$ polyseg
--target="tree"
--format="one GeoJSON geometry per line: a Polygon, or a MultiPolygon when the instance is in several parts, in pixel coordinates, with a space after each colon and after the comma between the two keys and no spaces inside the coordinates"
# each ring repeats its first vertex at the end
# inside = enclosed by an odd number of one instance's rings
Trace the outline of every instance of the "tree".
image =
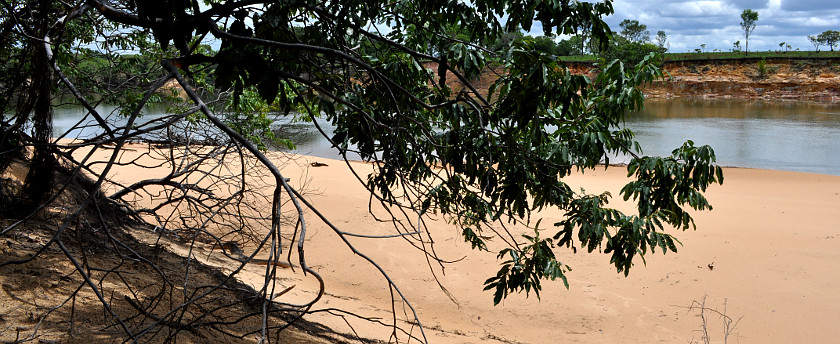
{"type": "Polygon", "coordinates": [[[833,51],[834,46],[840,42],[840,32],[832,30],[828,30],[820,34],[819,34],[817,38],[821,43],[830,47],[831,51],[833,51]]]}
{"type": "Polygon", "coordinates": [[[587,37],[582,34],[571,36],[568,41],[574,48],[574,55],[583,55],[587,53],[587,48],[589,44],[587,37]]]}
{"type": "Polygon", "coordinates": [[[648,30],[646,25],[640,24],[638,20],[633,20],[625,19],[619,24],[622,30],[621,30],[620,34],[632,42],[642,43],[650,40],[650,34],[648,30]]]}
{"type": "Polygon", "coordinates": [[[508,32],[504,32],[493,39],[490,49],[496,52],[500,52],[505,49],[513,45],[513,41],[520,40],[524,37],[524,33],[518,29],[516,31],[508,32]]]}
{"type": "Polygon", "coordinates": [[[556,55],[561,56],[565,56],[580,55],[584,54],[579,50],[579,44],[575,42],[574,37],[567,40],[560,40],[555,47],[555,51],[556,55]]]}
{"type": "Polygon", "coordinates": [[[808,38],[812,45],[814,45],[816,53],[817,52],[819,52],[819,48],[823,43],[819,36],[820,35],[814,36],[809,35],[808,38]]]}
{"type": "Polygon", "coordinates": [[[740,26],[744,32],[745,40],[745,53],[748,54],[749,50],[749,38],[756,26],[756,23],[759,17],[759,13],[750,9],[746,9],[742,12],[741,17],[742,21],[740,22],[740,26]]]}
{"type": "MultiPolygon", "coordinates": [[[[125,339],[133,341],[173,341],[185,331],[217,336],[236,336],[227,327],[247,319],[261,320],[254,331],[264,341],[307,313],[326,291],[320,274],[308,266],[304,248],[311,219],[319,220],[343,240],[339,243],[373,266],[379,266],[345,238],[358,234],[330,223],[285,177],[282,169],[265,152],[266,142],[273,141],[270,114],[308,120],[325,119],[337,129],[332,133],[322,132],[342,156],[355,152],[373,168],[372,174],[358,177],[370,193],[371,204],[391,213],[394,233],[424,252],[430,269],[446,264],[430,247],[435,235],[422,224],[437,216],[459,226],[464,238],[477,251],[493,250],[502,262],[498,272],[483,283],[496,304],[515,291],[539,294],[544,280],[565,280],[569,270],[558,253],[580,248],[609,255],[617,272],[627,275],[636,261],[654,250],[676,251],[678,240],[666,230],[695,228],[688,209],[711,209],[702,192],[724,179],[711,148],[688,141],[667,157],[638,156],[640,148],[631,131],[622,127],[624,116],[641,108],[644,98],[640,87],[662,77],[655,52],[643,55],[633,66],[618,60],[605,61],[594,79],[572,73],[564,64],[526,40],[514,40],[495,52],[473,42],[498,42],[505,32],[529,31],[538,19],[545,34],[571,35],[583,30],[600,51],[609,51],[612,32],[602,18],[613,12],[612,2],[541,2],[523,9],[517,1],[478,2],[466,7],[459,1],[443,1],[432,7],[418,3],[373,0],[328,2],[212,1],[209,7],[185,0],[124,1],[86,0],[71,1],[23,0],[4,3],[0,52],[5,56],[3,92],[17,103],[3,104],[0,160],[6,165],[29,159],[31,185],[41,187],[56,167],[68,176],[65,186],[91,176],[71,208],[57,216],[52,238],[26,259],[0,262],[0,267],[33,260],[50,247],[58,247],[75,268],[74,280],[97,293],[99,303],[125,339]],[[153,258],[137,252],[107,215],[124,211],[146,227],[196,243],[202,241],[222,247],[230,240],[251,243],[248,254],[227,252],[243,264],[211,286],[190,284],[189,268],[178,277],[159,269],[153,258]],[[136,51],[155,51],[140,88],[105,88],[104,96],[123,100],[114,115],[127,121],[118,125],[76,86],[79,80],[96,76],[70,73],[80,61],[74,59],[86,44],[136,51]],[[577,191],[563,180],[575,170],[594,169],[619,153],[632,157],[626,169],[631,180],[619,193],[637,207],[628,214],[608,207],[609,195],[577,191]],[[93,119],[98,131],[68,143],[52,140],[50,113],[56,82],[93,119]],[[301,272],[316,279],[321,289],[305,304],[290,304],[273,282],[282,254],[295,260],[301,272]],[[145,159],[120,161],[127,140],[147,140],[153,165],[167,166],[167,174],[119,184],[110,170],[118,165],[148,166],[145,159]],[[262,253],[269,257],[263,286],[230,285],[244,265],[262,253]],[[504,70],[486,93],[473,86],[466,75],[483,69],[492,59],[504,70]],[[183,90],[185,99],[169,98],[171,111],[161,118],[141,117],[150,101],[172,89],[183,90]],[[119,268],[124,264],[143,264],[162,278],[139,285],[119,268]],[[116,266],[86,267],[83,247],[98,242],[97,255],[113,255],[116,266]],[[205,307],[206,301],[229,289],[248,294],[224,307],[205,307]],[[132,292],[107,298],[91,273],[124,286],[132,292]],[[550,230],[540,228],[539,210],[554,208],[565,214],[550,230]],[[199,43],[208,36],[220,41],[219,51],[207,50],[199,43]],[[446,84],[447,77],[460,81],[465,89],[456,93],[446,84]],[[525,236],[507,226],[514,222],[535,234],[525,236]],[[137,310],[129,317],[111,311],[117,307],[137,310]],[[420,62],[438,63],[435,72],[424,68],[420,62]],[[98,159],[85,152],[104,152],[110,158],[98,159]],[[487,236],[501,237],[504,243],[486,241],[487,236]],[[237,310],[233,319],[219,313],[237,310]],[[72,226],[75,236],[62,234],[72,226]]],[[[395,310],[392,336],[424,340],[423,327],[399,286],[380,268],[390,297],[404,305],[408,324],[421,324],[419,333],[401,329],[395,310]]],[[[26,193],[37,196],[26,212],[8,211],[3,216],[28,219],[55,200],[62,187],[26,193]]],[[[14,223],[0,230],[0,235],[10,235],[23,228],[14,223]]],[[[3,191],[4,206],[18,198],[3,191]]],[[[197,264],[191,255],[183,265],[197,264]]]]}
{"type": "Polygon", "coordinates": [[[737,41],[733,43],[733,50],[734,52],[738,52],[742,50],[741,49],[740,41],[737,41]]]}
{"type": "Polygon", "coordinates": [[[667,41],[667,36],[665,32],[660,30],[660,31],[657,32],[657,36],[656,41],[657,39],[657,44],[659,47],[664,49],[667,41]]]}
{"type": "Polygon", "coordinates": [[[552,37],[548,36],[538,36],[533,38],[534,40],[534,49],[541,52],[552,55],[556,55],[556,47],[557,45],[552,37]]]}
{"type": "Polygon", "coordinates": [[[591,27],[588,22],[585,21],[577,25],[574,35],[569,39],[579,45],[579,50],[581,55],[585,54],[588,49],[591,54],[592,53],[593,43],[599,41],[596,39],[592,39],[591,34],[591,27]]]}
{"type": "Polygon", "coordinates": [[[614,36],[607,49],[600,51],[601,57],[606,61],[610,61],[617,60],[626,65],[634,65],[646,59],[657,66],[661,65],[662,61],[660,53],[664,53],[665,49],[651,43],[632,42],[621,36],[614,36]]]}

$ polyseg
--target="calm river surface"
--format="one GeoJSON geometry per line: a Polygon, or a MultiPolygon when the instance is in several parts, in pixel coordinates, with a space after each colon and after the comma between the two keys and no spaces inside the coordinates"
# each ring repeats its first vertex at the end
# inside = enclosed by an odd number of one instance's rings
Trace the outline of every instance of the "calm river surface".
{"type": "Polygon", "coordinates": [[[720,165],[840,175],[840,105],[831,104],[792,102],[770,102],[735,100],[672,99],[672,100],[647,100],[645,109],[641,113],[629,116],[627,126],[633,130],[647,155],[667,155],[689,138],[697,145],[707,144],[714,147],[720,165]]]}
{"type": "MultiPolygon", "coordinates": [[[[686,140],[691,139],[698,145],[708,144],[714,148],[720,165],[840,175],[840,105],[800,102],[775,102],[732,100],[673,99],[669,100],[648,100],[642,112],[628,116],[626,125],[635,132],[645,155],[668,155],[686,140]]],[[[339,158],[331,147],[309,123],[284,124],[284,132],[290,135],[298,146],[298,153],[328,158],[339,158]]],[[[80,119],[83,113],[80,109],[60,109],[56,111],[55,121],[56,133],[63,133],[80,119]]],[[[333,128],[327,123],[319,121],[326,131],[331,132],[333,128]]],[[[142,119],[147,120],[160,115],[147,115],[142,119]]]]}

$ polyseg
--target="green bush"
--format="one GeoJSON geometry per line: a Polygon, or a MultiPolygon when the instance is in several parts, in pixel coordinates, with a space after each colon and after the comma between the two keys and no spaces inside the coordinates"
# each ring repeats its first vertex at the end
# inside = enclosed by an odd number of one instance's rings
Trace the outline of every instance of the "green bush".
{"type": "MultiPolygon", "coordinates": [[[[620,36],[614,36],[608,48],[600,54],[606,61],[620,60],[626,65],[635,65],[651,53],[655,52],[660,54],[665,52],[665,49],[651,43],[633,42],[626,39],[620,36]]],[[[656,64],[658,65],[662,65],[662,60],[660,57],[656,64]]]]}
{"type": "Polygon", "coordinates": [[[766,60],[767,59],[763,58],[761,60],[757,62],[757,66],[758,76],[759,79],[763,79],[766,78],[767,71],[766,64],[766,60]]]}

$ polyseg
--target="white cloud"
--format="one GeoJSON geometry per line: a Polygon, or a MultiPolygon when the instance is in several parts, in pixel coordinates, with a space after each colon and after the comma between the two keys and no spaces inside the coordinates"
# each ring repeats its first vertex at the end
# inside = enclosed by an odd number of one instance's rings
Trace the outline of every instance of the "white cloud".
{"type": "Polygon", "coordinates": [[[743,10],[749,8],[759,12],[758,26],[750,37],[750,50],[777,50],[779,42],[785,42],[803,50],[812,50],[813,46],[807,41],[807,35],[817,34],[827,30],[840,30],[840,0],[717,0],[693,1],[642,0],[614,0],[615,15],[605,19],[610,26],[616,28],[623,19],[635,19],[648,26],[648,30],[652,33],[662,30],[668,35],[672,52],[692,51],[705,42],[708,51],[715,49],[729,51],[732,47],[732,43],[739,40],[744,43],[743,31],[739,28],[740,15],[743,10]]]}
{"type": "Polygon", "coordinates": [[[673,17],[680,18],[697,17],[726,16],[738,13],[738,9],[724,1],[690,1],[692,2],[670,3],[664,6],[659,12],[660,15],[664,17],[673,17]]]}
{"type": "Polygon", "coordinates": [[[807,18],[803,23],[802,21],[802,26],[813,27],[823,27],[836,26],[840,25],[840,18],[836,17],[825,18],[821,17],[811,17],[807,18]]]}
{"type": "Polygon", "coordinates": [[[781,0],[781,9],[788,11],[805,11],[805,12],[826,10],[837,9],[838,5],[837,0],[781,0]]]}

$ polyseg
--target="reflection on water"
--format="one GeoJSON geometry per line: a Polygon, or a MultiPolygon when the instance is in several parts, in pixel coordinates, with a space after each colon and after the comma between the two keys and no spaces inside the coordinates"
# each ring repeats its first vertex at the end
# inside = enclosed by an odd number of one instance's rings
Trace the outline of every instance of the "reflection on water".
{"type": "MultiPolygon", "coordinates": [[[[91,138],[103,132],[92,116],[90,116],[85,108],[77,106],[61,106],[54,109],[53,120],[53,131],[55,135],[60,135],[66,138],[91,138]]],[[[96,110],[105,120],[115,128],[123,127],[128,123],[128,118],[119,114],[119,108],[113,105],[98,105],[96,110]]],[[[135,121],[135,127],[139,125],[162,117],[165,115],[162,108],[151,107],[140,113],[142,114],[135,121]]]]}
{"type": "MultiPolygon", "coordinates": [[[[277,137],[290,139],[296,146],[294,153],[333,159],[342,159],[339,153],[321,133],[313,123],[303,122],[294,122],[288,117],[280,117],[275,122],[276,128],[274,132],[277,137]]],[[[321,118],[315,120],[318,126],[329,136],[333,135],[335,127],[325,119],[321,118]]],[[[349,160],[361,160],[361,157],[356,153],[347,152],[347,156],[349,160]]]]}
{"type": "Polygon", "coordinates": [[[640,113],[629,116],[626,123],[636,134],[646,155],[667,155],[689,138],[698,145],[709,144],[714,148],[721,165],[808,172],[840,175],[840,157],[836,145],[840,140],[840,105],[813,103],[762,102],[758,101],[677,99],[673,100],[651,100],[646,102],[646,108],[640,113]]]}
{"type": "MultiPolygon", "coordinates": [[[[671,100],[648,100],[644,110],[627,118],[626,125],[634,131],[646,155],[670,155],[672,150],[681,146],[686,140],[691,139],[698,145],[708,144],[714,148],[720,165],[840,175],[840,154],[834,144],[840,143],[840,105],[799,102],[769,102],[734,100],[675,99],[671,100]]],[[[297,139],[292,138],[298,145],[298,153],[329,158],[339,158],[335,150],[310,124],[298,123],[297,139]]],[[[335,128],[322,119],[320,125],[330,135],[335,128]]]]}
{"type": "MultiPolygon", "coordinates": [[[[293,121],[293,115],[279,115],[274,120],[273,131],[277,137],[290,139],[297,147],[294,153],[337,159],[341,159],[340,155],[322,135],[312,123],[293,121]]],[[[94,119],[87,112],[84,108],[76,106],[62,106],[54,109],[54,134],[69,138],[91,138],[103,132],[94,119]]],[[[127,118],[120,115],[116,106],[112,105],[99,105],[96,110],[114,127],[121,127],[127,125],[127,118]]],[[[147,108],[134,123],[135,128],[142,127],[145,123],[163,118],[165,114],[165,109],[153,106],[147,108]]],[[[194,139],[211,139],[216,135],[221,135],[218,131],[214,131],[204,127],[202,132],[194,132],[194,139]]],[[[327,133],[331,135],[335,129],[330,123],[323,119],[318,119],[317,123],[327,133]]],[[[356,153],[348,153],[348,159],[360,159],[356,153]]]]}
{"type": "MultiPolygon", "coordinates": [[[[648,100],[644,110],[627,118],[626,125],[636,133],[646,155],[668,155],[686,140],[691,138],[697,145],[708,144],[715,148],[720,165],[819,173],[840,175],[840,153],[835,145],[840,142],[840,105],[796,102],[770,102],[735,100],[674,99],[670,100],[648,100]]],[[[311,123],[291,122],[291,116],[277,118],[275,122],[277,136],[291,139],[297,146],[297,153],[328,158],[340,158],[336,151],[311,123]]],[[[62,134],[81,119],[85,112],[79,108],[60,108],[55,111],[55,134],[62,134]]],[[[67,137],[89,137],[98,132],[95,127],[73,130],[67,137]]],[[[324,120],[318,120],[319,125],[329,136],[335,128],[324,120]]],[[[149,111],[142,119],[140,123],[163,116],[160,112],[149,111]]],[[[113,113],[109,119],[124,124],[125,119],[113,113]]],[[[101,113],[112,113],[115,107],[100,107],[101,113]]],[[[359,159],[356,154],[349,159],[359,159]]]]}

